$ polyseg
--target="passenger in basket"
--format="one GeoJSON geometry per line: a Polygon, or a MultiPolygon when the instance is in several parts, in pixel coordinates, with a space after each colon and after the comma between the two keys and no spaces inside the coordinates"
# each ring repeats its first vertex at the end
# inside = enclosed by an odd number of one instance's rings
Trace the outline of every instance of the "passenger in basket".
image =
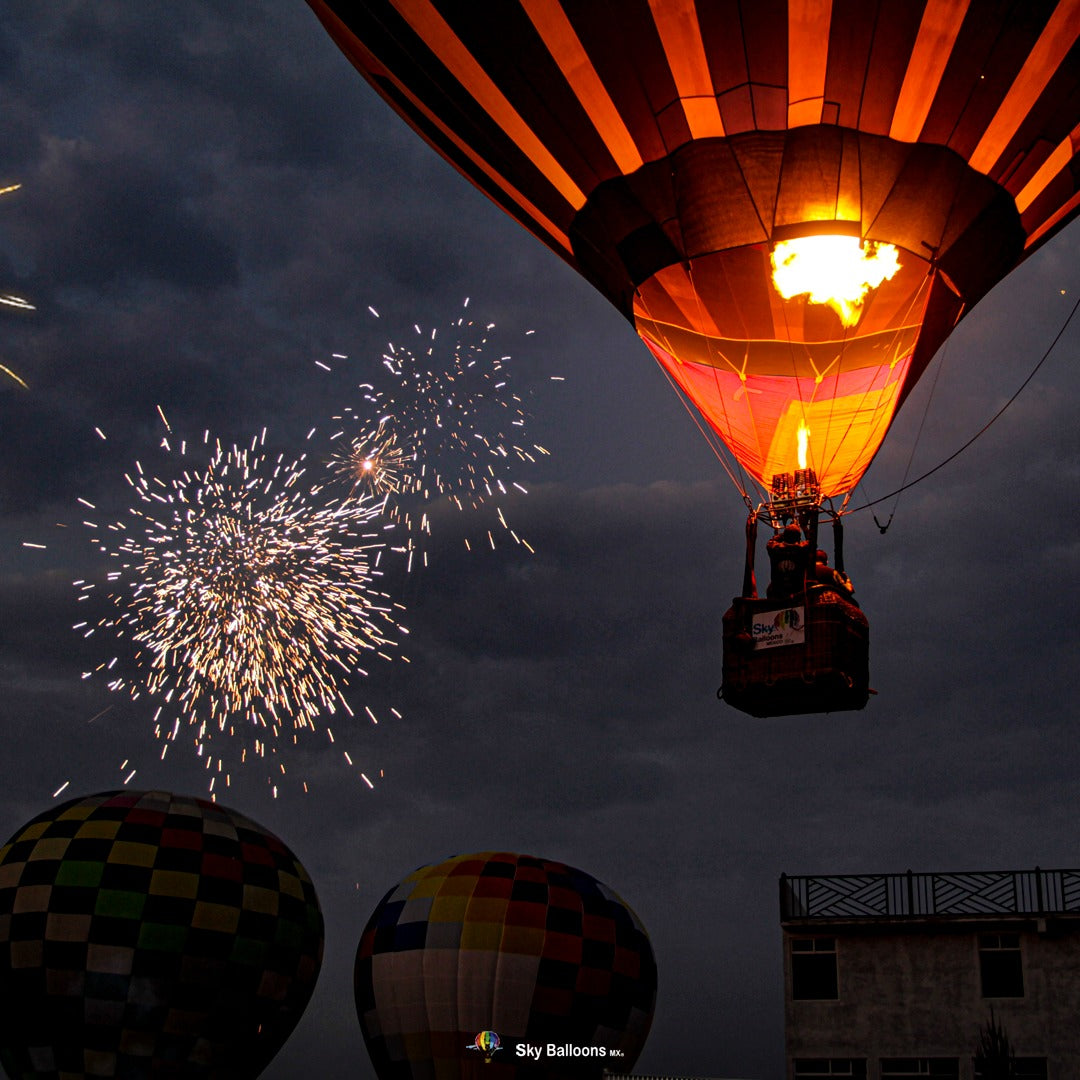
{"type": "Polygon", "coordinates": [[[804,591],[809,555],[809,547],[797,525],[789,524],[778,534],[768,541],[766,548],[771,563],[771,580],[765,595],[771,599],[786,599],[804,591]]]}
{"type": "Polygon", "coordinates": [[[816,560],[814,570],[814,576],[817,583],[836,592],[844,599],[855,604],[853,597],[854,589],[850,579],[847,575],[829,566],[827,553],[819,548],[816,553],[816,560]]]}

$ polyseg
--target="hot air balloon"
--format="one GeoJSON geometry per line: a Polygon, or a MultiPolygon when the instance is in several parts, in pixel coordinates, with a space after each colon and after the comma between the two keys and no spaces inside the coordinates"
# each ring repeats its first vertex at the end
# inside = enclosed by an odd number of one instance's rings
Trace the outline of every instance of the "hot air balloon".
{"type": "Polygon", "coordinates": [[[656,991],[656,968],[648,936],[635,913],[610,889],[583,871],[549,860],[517,854],[486,852],[455,857],[414,871],[388,892],[367,922],[358,947],[355,968],[356,1007],[364,1038],[379,1080],[457,1080],[462,1077],[507,1080],[517,1077],[599,1077],[604,1070],[629,1073],[649,1033],[656,991]]]}
{"type": "Polygon", "coordinates": [[[323,921],[312,882],[294,854],[275,836],[243,815],[200,799],[165,793],[123,790],[77,798],[42,813],[18,830],[0,850],[0,1060],[9,1077],[42,1080],[89,1077],[255,1078],[292,1032],[314,989],[321,962],[323,921]]]}
{"type": "MultiPolygon", "coordinates": [[[[1080,141],[1080,4],[1075,0],[591,0],[515,0],[463,5],[441,0],[308,0],[334,39],[372,86],[448,161],[589,280],[629,319],[652,354],[736,459],[751,517],[775,530],[797,523],[810,550],[816,549],[819,513],[837,523],[903,401],[953,327],[991,287],[1075,216],[1080,205],[1076,149],[1080,141]]],[[[786,609],[756,594],[749,556],[743,591],[726,620],[724,698],[755,715],[862,706],[866,699],[866,618],[835,590],[803,589],[804,640],[770,647],[756,629],[786,609]]]]}

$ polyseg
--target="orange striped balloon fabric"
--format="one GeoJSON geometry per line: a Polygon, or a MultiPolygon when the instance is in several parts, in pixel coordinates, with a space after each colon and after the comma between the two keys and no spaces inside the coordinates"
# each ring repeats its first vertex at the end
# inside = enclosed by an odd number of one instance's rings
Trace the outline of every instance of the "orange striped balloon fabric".
{"type": "MultiPolygon", "coordinates": [[[[439,0],[308,0],[333,37],[368,81],[428,142],[495,201],[582,273],[630,319],[649,349],[751,475],[761,482],[798,467],[800,450],[828,496],[850,490],[870,463],[906,394],[958,320],[997,282],[1076,214],[1080,201],[1076,152],[1080,136],[1080,0],[910,0],[578,0],[491,0],[482,4],[439,0]],[[891,276],[858,292],[857,302],[781,290],[773,275],[780,245],[821,236],[848,237],[857,259],[894,249],[897,267],[891,276]]],[[[824,276],[824,264],[803,260],[813,280],[824,276]]]]}

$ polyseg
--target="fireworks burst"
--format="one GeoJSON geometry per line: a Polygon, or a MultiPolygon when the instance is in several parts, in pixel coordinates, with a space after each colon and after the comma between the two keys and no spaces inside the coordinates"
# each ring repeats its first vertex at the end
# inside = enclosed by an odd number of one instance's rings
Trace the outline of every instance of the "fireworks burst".
{"type": "MultiPolygon", "coordinates": [[[[430,504],[441,496],[460,511],[477,510],[486,503],[492,504],[500,525],[516,543],[533,549],[508,526],[499,501],[514,489],[523,494],[528,490],[514,477],[517,469],[548,453],[542,446],[527,443],[524,432],[527,418],[522,399],[510,389],[509,355],[495,355],[488,342],[494,323],[480,323],[461,315],[451,325],[449,335],[413,327],[423,344],[416,348],[390,342],[381,358],[378,383],[360,383],[360,400],[332,418],[340,426],[331,438],[344,438],[346,449],[330,458],[330,471],[348,480],[354,489],[380,491],[388,495],[387,512],[405,527],[410,564],[420,535],[430,533],[430,504]],[[362,473],[379,473],[384,460],[389,478],[380,489],[364,481],[362,473]]],[[[338,362],[349,359],[336,353],[338,362]]],[[[491,530],[487,538],[495,546],[491,530]]]]}
{"type": "MultiPolygon", "coordinates": [[[[401,607],[375,588],[382,542],[375,522],[380,503],[367,495],[315,504],[321,488],[304,485],[304,455],[291,462],[266,454],[265,430],[246,447],[214,445],[208,466],[186,468],[170,481],[147,475],[140,463],[125,478],[136,496],[126,518],[103,527],[86,520],[94,544],[113,564],[108,576],[112,611],[97,622],[76,624],[88,637],[100,628],[131,642],[138,678],[115,675],[117,656],[83,676],[107,672],[110,690],[126,689],[136,700],[144,691],[156,704],[155,733],[166,742],[191,742],[211,772],[210,793],[220,777],[229,785],[231,765],[263,760],[273,781],[285,773],[284,751],[340,709],[353,716],[344,693],[353,674],[367,674],[361,663],[373,655],[388,659],[404,629],[397,621],[401,607]]],[[[75,582],[82,600],[90,597],[93,583],[75,582]]],[[[176,453],[167,436],[161,444],[169,454],[176,453]]],[[[177,453],[184,458],[188,447],[181,441],[177,453]]]]}
{"type": "Polygon", "coordinates": [[[390,495],[400,491],[411,482],[410,467],[415,458],[415,453],[408,453],[399,445],[397,433],[381,423],[372,431],[353,437],[342,450],[336,451],[329,460],[329,467],[335,475],[348,481],[354,494],[358,492],[376,495],[390,495]]]}
{"type": "MultiPolygon", "coordinates": [[[[34,305],[20,297],[9,294],[0,294],[0,304],[26,310],[35,310],[34,305]]],[[[17,374],[5,365],[0,362],[0,371],[24,388],[28,388],[24,380],[17,374]]],[[[22,187],[17,183],[0,188],[0,197],[15,191],[22,187]]]]}

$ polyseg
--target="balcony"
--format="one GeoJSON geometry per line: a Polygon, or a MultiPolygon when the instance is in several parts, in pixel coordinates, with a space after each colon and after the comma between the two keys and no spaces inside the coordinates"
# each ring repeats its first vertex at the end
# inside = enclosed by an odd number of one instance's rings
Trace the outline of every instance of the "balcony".
{"type": "Polygon", "coordinates": [[[823,919],[888,919],[1014,915],[1034,917],[1080,913],[1080,869],[1046,870],[1037,867],[1032,870],[946,873],[907,873],[868,875],[780,876],[781,922],[823,919]]]}

